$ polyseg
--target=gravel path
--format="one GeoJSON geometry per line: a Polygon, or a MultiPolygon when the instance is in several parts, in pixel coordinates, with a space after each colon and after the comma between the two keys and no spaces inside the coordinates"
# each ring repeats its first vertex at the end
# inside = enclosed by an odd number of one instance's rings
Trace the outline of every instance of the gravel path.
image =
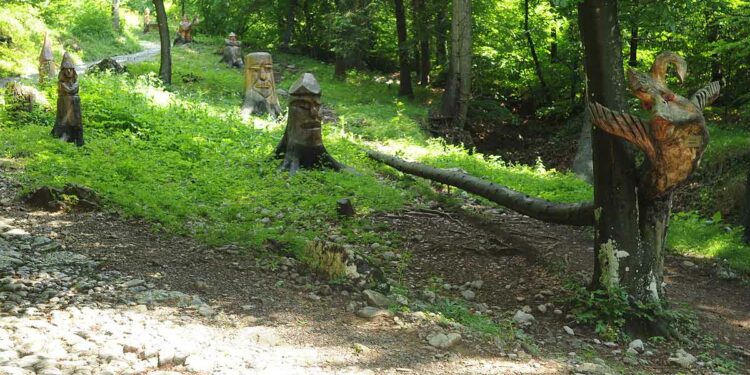
{"type": "MultiPolygon", "coordinates": [[[[160,45],[154,42],[141,40],[140,44],[143,49],[142,51],[131,54],[129,54],[111,57],[121,64],[126,64],[139,62],[147,60],[159,54],[160,52],[160,45]]],[[[0,88],[5,87],[10,82],[23,80],[38,80],[38,74],[32,74],[12,77],[0,78],[0,88]]],[[[87,68],[99,62],[100,60],[90,62],[86,62],[76,65],[76,70],[79,75],[84,73],[87,68]]]]}
{"type": "MultiPolygon", "coordinates": [[[[204,319],[216,317],[216,312],[198,296],[157,288],[153,284],[112,271],[97,272],[97,261],[79,253],[68,251],[52,239],[35,235],[15,226],[13,220],[0,216],[0,268],[5,276],[0,281],[2,306],[0,316],[0,374],[140,374],[163,369],[170,371],[153,373],[270,374],[329,373],[318,365],[319,353],[313,348],[288,346],[271,327],[237,325],[225,326],[206,325],[204,319]]],[[[363,373],[363,369],[351,369],[355,373],[363,373]]]]}

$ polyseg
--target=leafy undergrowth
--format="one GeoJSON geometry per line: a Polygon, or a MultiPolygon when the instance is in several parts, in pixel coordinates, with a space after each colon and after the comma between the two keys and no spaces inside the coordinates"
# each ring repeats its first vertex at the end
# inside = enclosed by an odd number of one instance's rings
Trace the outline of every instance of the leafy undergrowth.
{"type": "Polygon", "coordinates": [[[750,247],[742,242],[742,228],[729,226],[721,221],[721,215],[717,213],[712,219],[705,219],[694,213],[676,213],[670,227],[670,234],[668,238],[668,246],[676,252],[687,255],[725,260],[729,267],[745,273],[750,273],[750,247]]]}
{"type": "MultiPolygon", "coordinates": [[[[324,126],[326,148],[340,161],[355,168],[359,174],[318,171],[301,173],[293,177],[276,170],[280,162],[270,157],[286,123],[257,117],[242,121],[239,112],[243,82],[242,72],[219,65],[216,51],[222,40],[205,37],[202,44],[173,49],[173,85],[165,89],[155,77],[159,62],[151,61],[129,66],[130,75],[81,76],[81,97],[88,145],[79,149],[50,138],[48,133],[54,120],[54,112],[38,112],[18,118],[0,112],[4,136],[0,148],[0,155],[23,159],[26,171],[20,176],[29,188],[42,185],[61,186],[72,181],[93,187],[125,214],[148,218],[175,232],[191,234],[213,244],[236,243],[256,248],[270,239],[284,243],[290,250],[299,251],[307,240],[331,234],[344,234],[352,243],[364,243],[378,236],[360,219],[373,212],[395,210],[419,200],[417,196],[432,193],[429,183],[403,175],[367,159],[361,149],[369,147],[439,167],[457,168],[531,195],[559,202],[572,202],[591,199],[591,188],[571,175],[537,166],[510,165],[500,160],[426,138],[418,123],[435,97],[427,90],[418,90],[414,102],[396,98],[397,87],[388,83],[388,78],[352,71],[344,82],[333,80],[333,67],[297,56],[274,54],[278,72],[283,78],[278,87],[286,90],[303,71],[315,73],[323,88],[323,102],[337,113],[338,122],[324,126]],[[354,199],[359,218],[341,221],[335,215],[335,201],[346,196],[354,199]]],[[[699,253],[706,248],[693,245],[694,231],[681,229],[693,222],[677,214],[670,235],[670,246],[681,252],[699,253]]],[[[748,269],[734,237],[721,241],[725,249],[701,253],[710,256],[726,257],[730,264],[743,271],[748,269]]],[[[53,86],[45,88],[51,103],[57,98],[53,86]]]]}
{"type": "Polygon", "coordinates": [[[49,34],[56,63],[59,64],[65,51],[71,53],[74,59],[80,61],[94,61],[105,57],[139,51],[141,48],[135,35],[138,24],[138,16],[125,9],[121,9],[121,34],[113,31],[109,5],[105,3],[79,0],[72,2],[49,2],[44,6],[36,6],[29,4],[3,4],[0,16],[0,35],[13,38],[11,44],[0,44],[0,76],[7,76],[36,73],[38,65],[38,58],[43,43],[45,31],[49,34]]]}

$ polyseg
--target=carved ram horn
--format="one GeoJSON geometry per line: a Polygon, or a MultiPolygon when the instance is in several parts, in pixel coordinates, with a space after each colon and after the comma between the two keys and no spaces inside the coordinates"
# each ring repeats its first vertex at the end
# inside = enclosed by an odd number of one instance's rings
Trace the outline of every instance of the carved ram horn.
{"type": "Polygon", "coordinates": [[[656,57],[651,69],[651,77],[655,80],[666,86],[665,76],[666,76],[668,65],[671,64],[675,67],[677,75],[681,83],[683,82],[687,73],[687,63],[682,57],[673,52],[667,51],[661,53],[656,57]]]}

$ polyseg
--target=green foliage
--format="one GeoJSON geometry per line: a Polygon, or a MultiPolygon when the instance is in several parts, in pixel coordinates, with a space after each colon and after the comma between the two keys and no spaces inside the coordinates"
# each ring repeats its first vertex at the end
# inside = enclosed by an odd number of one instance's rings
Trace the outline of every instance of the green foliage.
{"type": "Polygon", "coordinates": [[[329,280],[335,280],[346,276],[346,261],[347,257],[345,249],[337,245],[323,242],[324,241],[311,241],[306,244],[302,258],[309,267],[319,274],[323,275],[329,280]]]}
{"type": "Polygon", "coordinates": [[[702,257],[707,257],[727,260],[727,264],[734,269],[746,273],[750,273],[750,247],[742,242],[742,228],[729,226],[721,221],[721,214],[717,212],[712,219],[708,220],[695,213],[681,212],[673,214],[667,246],[672,250],[681,254],[702,257]]]}
{"type": "Polygon", "coordinates": [[[71,53],[76,60],[92,61],[115,55],[137,51],[141,48],[133,32],[138,26],[129,15],[126,9],[121,9],[121,24],[124,29],[120,35],[112,29],[112,20],[108,3],[78,0],[51,1],[44,4],[35,1],[28,4],[15,4],[3,5],[0,21],[0,35],[13,37],[12,45],[0,44],[0,75],[14,75],[36,73],[39,53],[43,42],[45,32],[49,33],[56,62],[59,64],[64,51],[71,53]]]}
{"type": "Polygon", "coordinates": [[[452,322],[456,322],[477,332],[498,338],[503,342],[510,342],[515,338],[516,334],[509,320],[498,323],[494,321],[489,317],[472,311],[463,301],[446,298],[441,298],[438,302],[428,307],[428,310],[438,314],[443,322],[448,324],[452,322]]]}
{"type": "Polygon", "coordinates": [[[609,291],[599,290],[589,290],[583,286],[572,284],[567,286],[574,293],[568,301],[571,307],[571,312],[576,318],[577,322],[594,326],[597,333],[607,340],[618,340],[621,336],[623,327],[626,322],[627,315],[631,309],[628,294],[624,289],[613,287],[609,291]]]}
{"type": "MultiPolygon", "coordinates": [[[[668,322],[670,329],[683,334],[693,334],[697,332],[696,318],[690,311],[673,308],[667,308],[662,302],[651,302],[633,301],[626,290],[618,286],[611,287],[607,290],[591,290],[574,282],[568,282],[565,287],[573,293],[567,300],[571,312],[579,323],[590,325],[595,328],[595,332],[607,340],[623,340],[628,338],[623,330],[626,323],[630,321],[659,321],[668,322]]],[[[664,340],[663,336],[650,339],[654,342],[664,340]]]]}

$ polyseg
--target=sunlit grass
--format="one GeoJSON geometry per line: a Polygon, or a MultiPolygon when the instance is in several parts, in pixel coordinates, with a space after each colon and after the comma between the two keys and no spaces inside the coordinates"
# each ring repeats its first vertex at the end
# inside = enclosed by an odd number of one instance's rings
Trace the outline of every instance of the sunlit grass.
{"type": "Polygon", "coordinates": [[[713,219],[705,219],[694,214],[684,213],[679,213],[674,215],[670,228],[670,234],[668,238],[668,247],[679,253],[692,256],[726,260],[729,266],[742,272],[750,273],[750,246],[744,244],[742,240],[742,233],[741,228],[733,228],[722,222],[718,215],[713,219]]]}
{"type": "MultiPolygon", "coordinates": [[[[340,161],[355,168],[360,173],[304,172],[292,178],[277,169],[280,162],[271,157],[286,123],[256,116],[243,121],[239,113],[244,78],[241,71],[218,63],[219,38],[203,38],[203,43],[173,49],[173,85],[164,88],[156,78],[157,60],[130,65],[130,75],[81,76],[81,97],[88,146],[78,149],[48,137],[55,113],[35,113],[30,121],[15,121],[6,116],[0,148],[0,156],[21,159],[26,168],[20,177],[28,188],[46,184],[59,186],[72,181],[93,187],[123,214],[147,218],[170,230],[193,235],[213,244],[237,243],[256,248],[270,238],[299,249],[304,241],[332,233],[346,233],[354,243],[374,237],[362,230],[364,220],[340,221],[335,214],[335,200],[345,197],[353,198],[360,218],[374,212],[396,210],[412,202],[417,195],[430,193],[429,184],[420,179],[382,179],[377,176],[390,169],[367,159],[362,151],[369,147],[437,167],[454,168],[534,196],[558,202],[590,201],[593,189],[572,175],[547,169],[542,165],[529,166],[509,164],[500,159],[476,153],[429,138],[419,124],[427,116],[427,103],[439,99],[427,91],[419,91],[414,101],[397,98],[397,87],[389,86],[385,77],[352,71],[344,82],[334,80],[332,67],[313,60],[275,53],[276,71],[283,76],[277,88],[285,90],[304,72],[313,72],[323,86],[323,101],[338,115],[338,123],[324,125],[325,146],[340,161]]],[[[736,237],[723,237],[720,231],[698,232],[689,217],[675,217],[670,234],[670,246],[678,251],[730,259],[730,264],[742,270],[749,269],[739,251],[731,250],[736,237]]],[[[733,148],[741,144],[730,132],[723,143],[721,131],[714,131],[714,139],[733,148]]],[[[54,87],[45,88],[52,103],[57,96],[54,87]]],[[[282,95],[281,104],[285,109],[287,101],[282,95]]]]}

